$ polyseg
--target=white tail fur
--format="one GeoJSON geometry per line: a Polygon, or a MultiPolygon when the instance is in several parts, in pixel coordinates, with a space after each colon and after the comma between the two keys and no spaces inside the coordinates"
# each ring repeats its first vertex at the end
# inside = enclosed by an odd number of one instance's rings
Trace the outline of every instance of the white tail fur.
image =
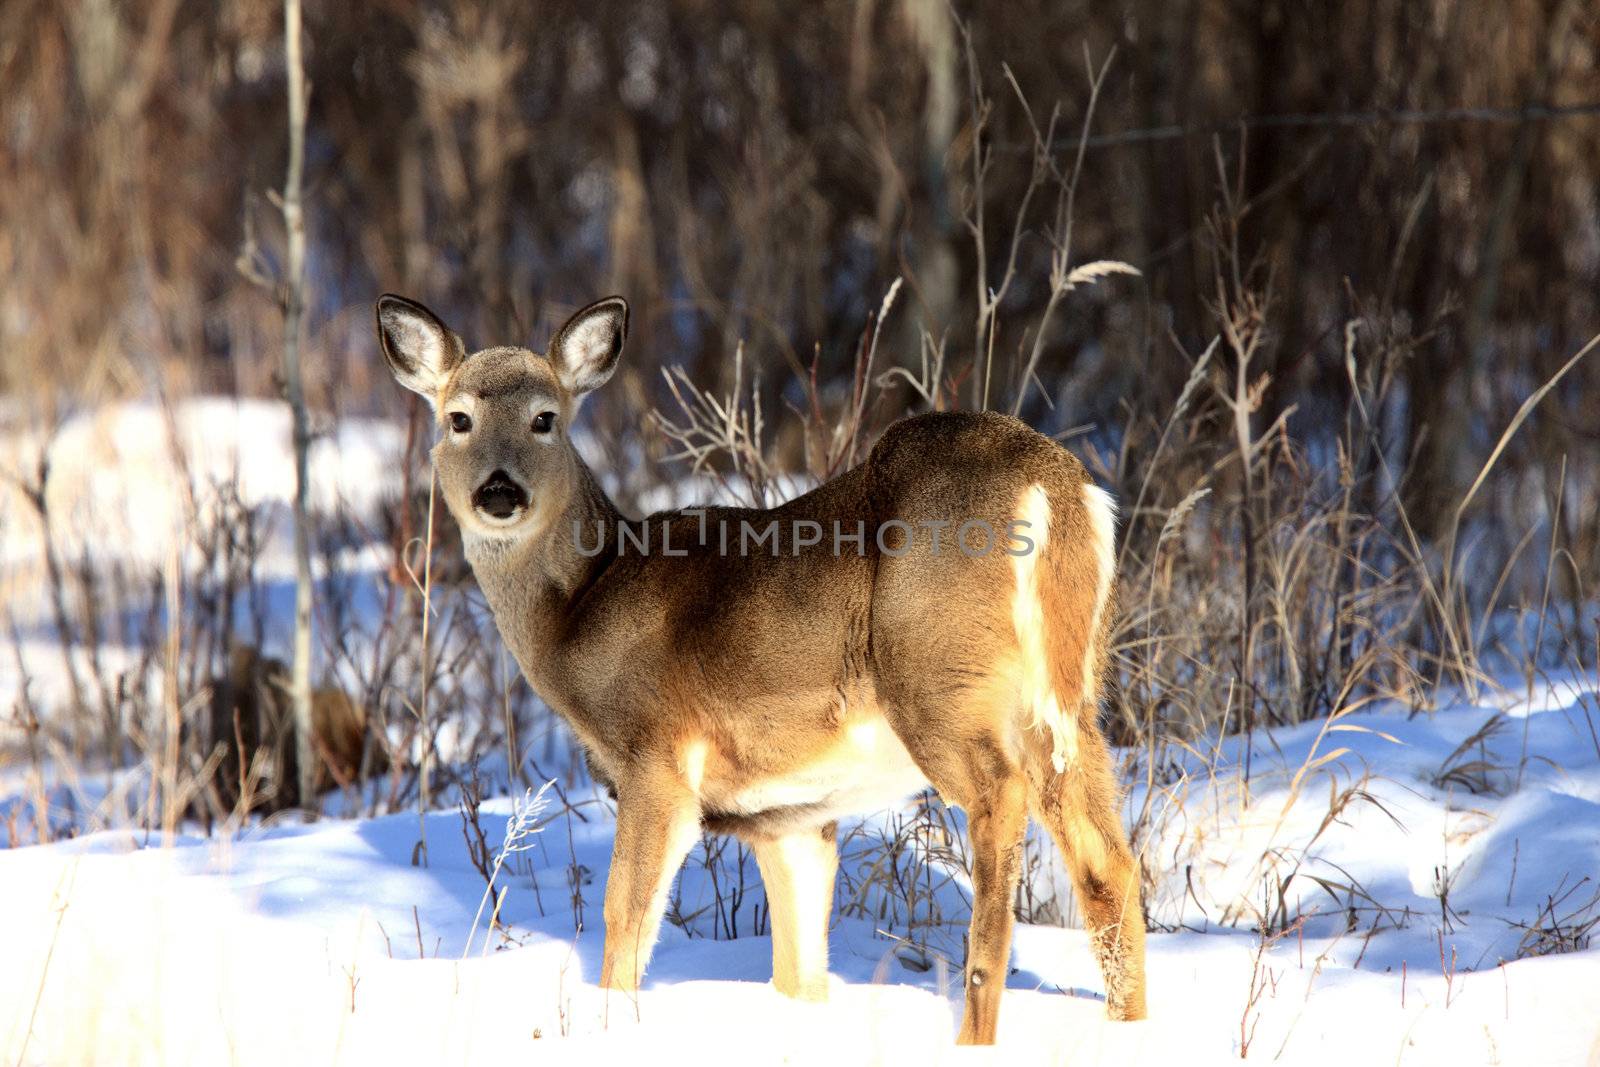
{"type": "Polygon", "coordinates": [[[1095,601],[1083,663],[1083,704],[1088,705],[1095,701],[1097,691],[1096,676],[1099,636],[1115,575],[1115,530],[1116,504],[1108,492],[1091,483],[1083,486],[1084,500],[1090,523],[1098,574],[1095,601]]]}
{"type": "Polygon", "coordinates": [[[1045,632],[1045,622],[1038,569],[1050,540],[1051,507],[1044,486],[1033,484],[1019,498],[1017,520],[1026,524],[1025,535],[1035,543],[1032,551],[1012,557],[1015,585],[1012,604],[1012,618],[1020,648],[1022,663],[1021,697],[1031,728],[1048,730],[1052,738],[1052,760],[1057,771],[1062,772],[1077,757],[1077,728],[1075,711],[1061,702],[1055,690],[1045,632]]]}

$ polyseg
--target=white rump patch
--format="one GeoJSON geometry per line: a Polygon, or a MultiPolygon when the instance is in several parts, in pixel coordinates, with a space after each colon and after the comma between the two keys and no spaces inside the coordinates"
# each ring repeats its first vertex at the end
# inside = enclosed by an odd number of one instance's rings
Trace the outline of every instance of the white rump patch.
{"type": "Polygon", "coordinates": [[[1050,539],[1051,508],[1044,486],[1034,484],[1023,492],[1019,501],[1017,519],[1027,524],[1026,533],[1034,542],[1033,552],[1011,557],[1015,581],[1012,608],[1013,622],[1021,653],[1021,698],[1030,718],[1030,728],[1046,728],[1052,736],[1052,762],[1058,774],[1077,758],[1076,711],[1062,706],[1053,686],[1049,655],[1045,640],[1045,622],[1037,571],[1050,539]]]}
{"type": "Polygon", "coordinates": [[[1092,483],[1086,483],[1083,488],[1085,504],[1089,519],[1098,572],[1095,604],[1090,622],[1089,639],[1083,666],[1083,691],[1086,702],[1095,692],[1096,653],[1098,637],[1115,575],[1115,527],[1116,505],[1109,493],[1092,483]]]}

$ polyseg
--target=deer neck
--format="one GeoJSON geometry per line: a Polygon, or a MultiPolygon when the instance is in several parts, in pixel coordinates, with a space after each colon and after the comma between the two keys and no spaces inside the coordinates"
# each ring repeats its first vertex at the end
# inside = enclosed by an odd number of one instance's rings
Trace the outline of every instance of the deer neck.
{"type": "Polygon", "coordinates": [[[568,622],[576,605],[616,558],[616,534],[620,513],[582,460],[575,457],[574,489],[565,507],[536,534],[518,539],[500,539],[464,533],[466,556],[493,613],[499,631],[532,685],[548,703],[554,698],[549,681],[555,655],[569,635],[568,622]]]}

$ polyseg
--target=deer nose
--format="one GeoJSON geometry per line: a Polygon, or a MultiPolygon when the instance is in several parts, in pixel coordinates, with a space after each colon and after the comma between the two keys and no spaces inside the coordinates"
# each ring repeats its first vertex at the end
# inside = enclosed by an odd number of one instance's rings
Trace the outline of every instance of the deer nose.
{"type": "Polygon", "coordinates": [[[475,508],[497,519],[508,519],[518,510],[527,506],[528,500],[526,492],[504,470],[495,470],[473,494],[472,502],[475,508]]]}

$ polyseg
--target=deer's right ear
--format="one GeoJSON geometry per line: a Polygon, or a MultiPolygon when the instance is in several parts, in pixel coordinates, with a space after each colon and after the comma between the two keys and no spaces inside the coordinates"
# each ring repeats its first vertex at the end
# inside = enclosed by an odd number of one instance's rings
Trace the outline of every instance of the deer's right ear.
{"type": "Polygon", "coordinates": [[[466,356],[462,340],[446,327],[439,318],[422,305],[392,294],[384,294],[378,301],[376,307],[377,330],[385,357],[396,380],[403,386],[436,403],[439,387],[466,356]]]}

